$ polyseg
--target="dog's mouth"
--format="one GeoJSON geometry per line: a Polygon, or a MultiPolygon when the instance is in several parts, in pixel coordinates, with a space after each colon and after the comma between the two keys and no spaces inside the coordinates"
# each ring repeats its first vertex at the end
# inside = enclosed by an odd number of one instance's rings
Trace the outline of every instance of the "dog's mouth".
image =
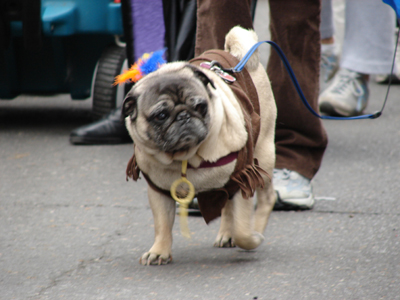
{"type": "Polygon", "coordinates": [[[177,158],[186,157],[188,155],[188,151],[178,151],[176,152],[165,152],[165,153],[169,159],[173,160],[177,158]]]}
{"type": "Polygon", "coordinates": [[[168,141],[163,144],[163,152],[173,155],[183,152],[187,152],[194,147],[198,146],[201,141],[203,141],[205,137],[200,137],[188,134],[188,135],[183,136],[176,140],[168,141]]]}
{"type": "Polygon", "coordinates": [[[175,159],[182,160],[186,160],[193,156],[197,151],[199,144],[199,143],[195,142],[197,143],[191,143],[187,145],[180,145],[180,147],[174,147],[174,148],[163,151],[166,155],[168,157],[172,160],[177,160],[175,159]]]}

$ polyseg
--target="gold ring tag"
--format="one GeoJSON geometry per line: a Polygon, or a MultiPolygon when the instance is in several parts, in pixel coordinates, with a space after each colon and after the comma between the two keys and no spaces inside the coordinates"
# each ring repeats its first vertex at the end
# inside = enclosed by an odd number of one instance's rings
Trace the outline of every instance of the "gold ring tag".
{"type": "Polygon", "coordinates": [[[190,238],[190,231],[189,231],[187,218],[188,214],[188,207],[195,195],[195,190],[193,184],[186,178],[187,164],[187,159],[182,162],[182,170],[180,179],[175,180],[171,186],[171,195],[174,200],[179,203],[180,207],[179,216],[180,214],[180,223],[181,231],[182,235],[186,237],[186,238],[190,238]],[[187,185],[187,189],[182,186],[187,185]]]}

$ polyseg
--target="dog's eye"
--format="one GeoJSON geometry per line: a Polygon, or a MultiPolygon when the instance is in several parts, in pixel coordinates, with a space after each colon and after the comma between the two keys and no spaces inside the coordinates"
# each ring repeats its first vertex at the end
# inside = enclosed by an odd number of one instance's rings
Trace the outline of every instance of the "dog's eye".
{"type": "Polygon", "coordinates": [[[198,103],[195,107],[195,110],[201,114],[203,116],[205,116],[207,113],[207,108],[208,110],[207,103],[205,102],[200,102],[202,103],[198,103]]]}
{"type": "Polygon", "coordinates": [[[155,116],[156,121],[157,120],[158,121],[162,121],[168,118],[169,116],[168,112],[164,111],[163,111],[159,113],[155,116]]]}

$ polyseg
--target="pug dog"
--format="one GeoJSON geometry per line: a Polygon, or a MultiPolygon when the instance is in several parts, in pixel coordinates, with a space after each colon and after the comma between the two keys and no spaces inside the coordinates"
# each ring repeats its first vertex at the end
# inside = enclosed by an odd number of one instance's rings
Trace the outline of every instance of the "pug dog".
{"type": "MultiPolygon", "coordinates": [[[[134,154],[128,166],[127,175],[137,181],[140,170],[149,183],[148,196],[154,219],[155,231],[155,240],[153,246],[141,256],[140,263],[144,265],[162,265],[172,261],[172,230],[176,212],[176,203],[169,193],[172,183],[181,177],[182,161],[188,161],[187,178],[194,186],[203,216],[211,213],[206,222],[221,216],[220,228],[214,244],[217,247],[238,247],[248,250],[257,248],[264,239],[263,234],[275,202],[275,195],[270,176],[273,172],[275,161],[275,149],[274,140],[276,113],[276,106],[268,77],[256,51],[248,61],[244,70],[250,79],[246,79],[253,87],[234,93],[232,77],[243,75],[230,73],[218,63],[201,63],[175,62],[166,64],[156,71],[147,75],[138,81],[127,94],[122,108],[126,126],[134,143],[134,154]],[[251,98],[259,98],[254,105],[239,101],[239,97],[246,97],[246,91],[251,93],[251,98]],[[257,192],[257,205],[253,204],[252,195],[257,192]],[[244,107],[250,107],[250,112],[245,111],[244,107]]],[[[256,32],[235,26],[226,36],[224,50],[213,51],[219,55],[226,55],[237,63],[258,40],[256,32]]]]}

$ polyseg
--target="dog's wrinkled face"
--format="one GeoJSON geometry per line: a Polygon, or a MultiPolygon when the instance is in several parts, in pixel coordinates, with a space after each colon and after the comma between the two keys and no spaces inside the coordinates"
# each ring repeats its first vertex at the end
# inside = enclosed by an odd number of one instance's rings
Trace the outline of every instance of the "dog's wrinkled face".
{"type": "Polygon", "coordinates": [[[135,143],[139,142],[146,147],[173,155],[180,152],[187,152],[192,148],[198,146],[206,137],[209,131],[210,121],[209,103],[211,94],[209,89],[213,87],[212,81],[198,69],[186,64],[181,70],[165,71],[149,75],[137,83],[127,95],[123,107],[124,116],[129,117],[128,128],[135,143]]]}

